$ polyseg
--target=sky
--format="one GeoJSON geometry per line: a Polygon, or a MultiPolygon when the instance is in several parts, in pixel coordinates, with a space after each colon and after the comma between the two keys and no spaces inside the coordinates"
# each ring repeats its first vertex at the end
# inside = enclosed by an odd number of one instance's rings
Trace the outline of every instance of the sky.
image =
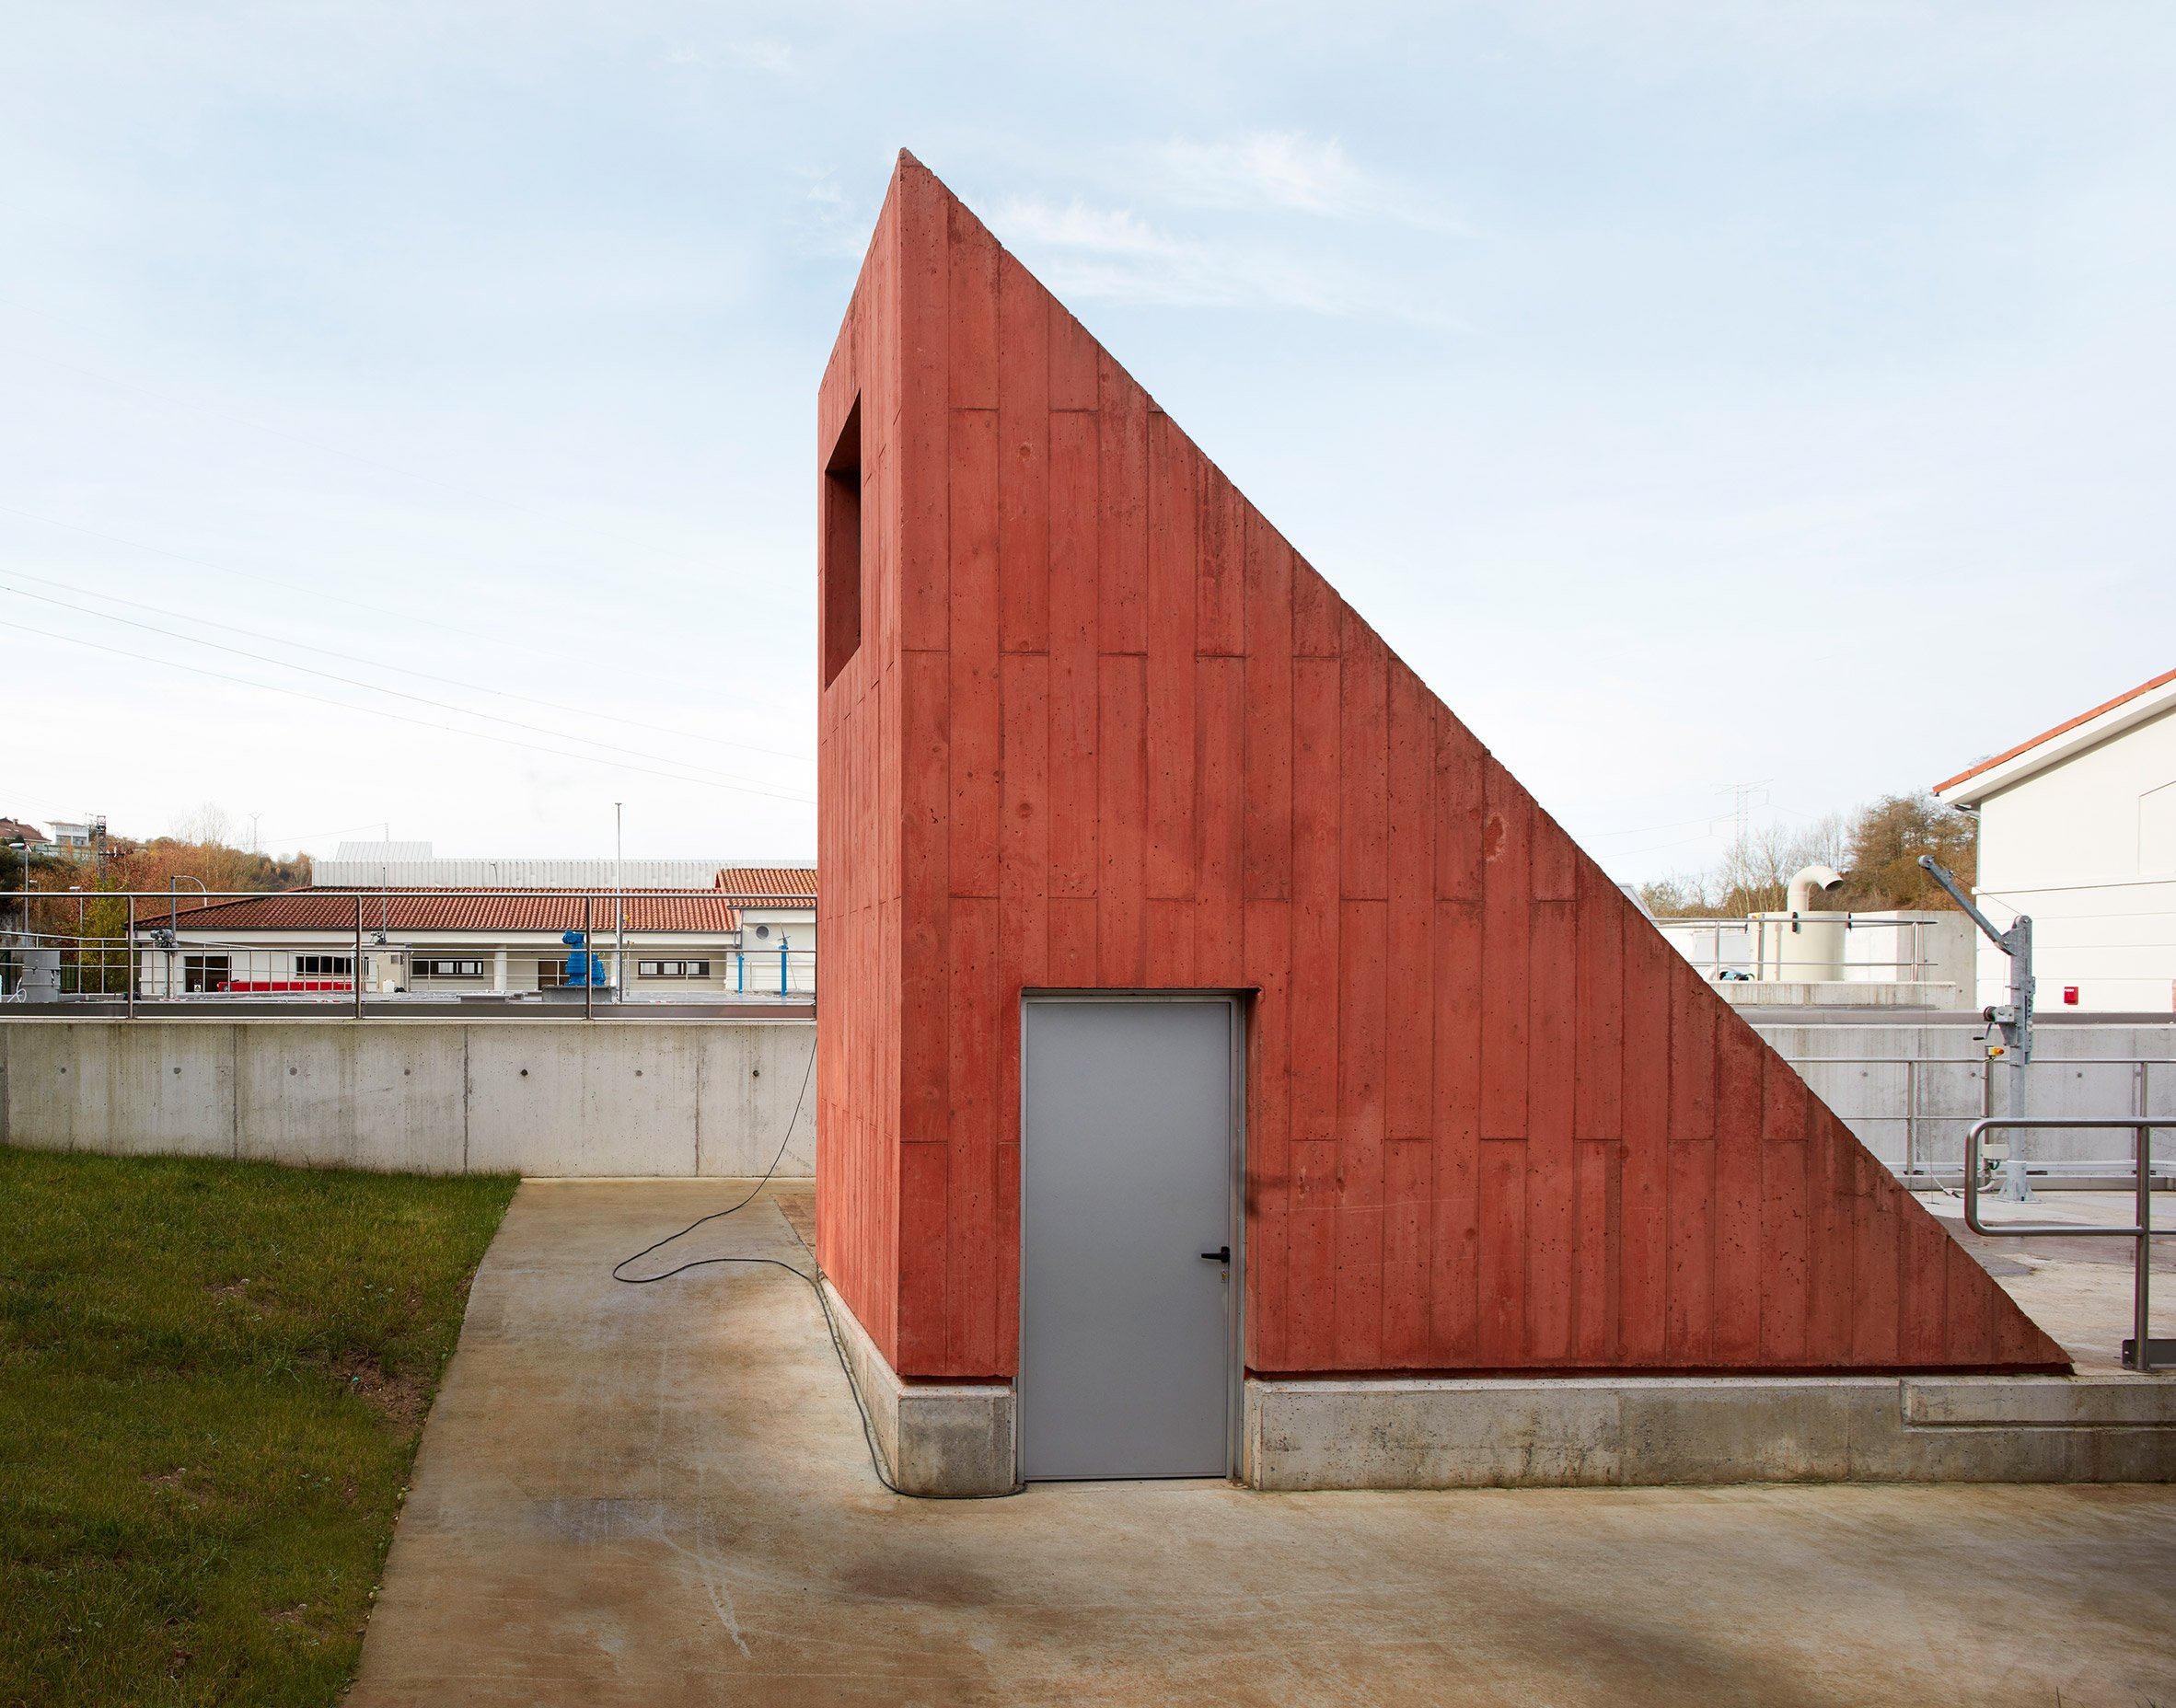
{"type": "Polygon", "coordinates": [[[897,149],[909,147],[963,197],[1614,875],[1633,882],[1707,866],[1728,843],[1737,785],[1756,824],[1788,827],[1934,781],[2176,664],[2170,409],[2176,367],[2176,12],[2162,5],[1655,4],[761,6],[631,4],[71,4],[11,10],[0,67],[0,813],[164,834],[209,805],[279,853],[390,834],[452,854],[608,855],[620,802],[629,856],[793,859],[815,853],[814,395],[897,149]]]}

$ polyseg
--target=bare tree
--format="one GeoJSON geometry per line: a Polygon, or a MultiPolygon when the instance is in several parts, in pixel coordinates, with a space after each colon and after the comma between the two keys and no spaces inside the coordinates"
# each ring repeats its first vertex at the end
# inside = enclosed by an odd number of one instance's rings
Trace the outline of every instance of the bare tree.
{"type": "Polygon", "coordinates": [[[1842,869],[1846,843],[1845,822],[1841,814],[1829,814],[1795,828],[1773,823],[1752,831],[1724,855],[1713,880],[1720,912],[1731,915],[1779,910],[1787,906],[1788,879],[1808,866],[1825,865],[1842,869]]]}
{"type": "Polygon", "coordinates": [[[171,834],[173,840],[185,844],[226,846],[231,844],[235,826],[228,814],[215,802],[207,801],[194,810],[178,817],[171,834]]]}

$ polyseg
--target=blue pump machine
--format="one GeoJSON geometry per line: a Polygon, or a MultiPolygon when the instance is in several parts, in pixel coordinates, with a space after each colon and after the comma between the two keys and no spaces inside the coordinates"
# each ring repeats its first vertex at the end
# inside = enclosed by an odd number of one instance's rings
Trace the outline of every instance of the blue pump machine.
{"type": "Polygon", "coordinates": [[[562,941],[570,947],[571,952],[566,960],[563,981],[565,987],[584,988],[587,987],[603,988],[609,985],[609,977],[605,958],[588,951],[585,933],[579,930],[568,930],[562,934],[562,941]]]}

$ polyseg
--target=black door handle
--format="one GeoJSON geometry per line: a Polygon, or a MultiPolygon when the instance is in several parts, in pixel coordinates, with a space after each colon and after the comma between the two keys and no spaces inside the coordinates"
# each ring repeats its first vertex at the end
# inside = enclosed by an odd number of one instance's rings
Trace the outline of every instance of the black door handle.
{"type": "Polygon", "coordinates": [[[1203,1260],[1213,1261],[1229,1265],[1231,1259],[1231,1248],[1227,1244],[1214,1252],[1204,1252],[1199,1254],[1203,1260]]]}

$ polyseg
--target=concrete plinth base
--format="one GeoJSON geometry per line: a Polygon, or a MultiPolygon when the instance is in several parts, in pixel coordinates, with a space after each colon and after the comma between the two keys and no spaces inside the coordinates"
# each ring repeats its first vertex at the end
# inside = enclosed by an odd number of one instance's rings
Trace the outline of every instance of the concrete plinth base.
{"type": "Polygon", "coordinates": [[[1930,1377],[1631,1378],[1536,1379],[1247,1380],[1244,1403],[1244,1480],[1262,1489],[1615,1486],[1778,1482],[2176,1482],[2176,1379],[2159,1377],[1930,1377]]]}
{"type": "Polygon", "coordinates": [[[1016,1398],[1010,1383],[932,1383],[905,1381],[897,1374],[827,1277],[822,1285],[845,1350],[849,1368],[894,1484],[903,1493],[923,1496],[967,1497],[1006,1494],[1014,1487],[1016,1398]]]}
{"type": "Polygon", "coordinates": [[[1791,1007],[1868,1009],[1927,1009],[1952,1010],[1969,1006],[1969,994],[1956,983],[1913,981],[1800,981],[1762,979],[1713,981],[1710,987],[1737,1008],[1791,1007]]]}

